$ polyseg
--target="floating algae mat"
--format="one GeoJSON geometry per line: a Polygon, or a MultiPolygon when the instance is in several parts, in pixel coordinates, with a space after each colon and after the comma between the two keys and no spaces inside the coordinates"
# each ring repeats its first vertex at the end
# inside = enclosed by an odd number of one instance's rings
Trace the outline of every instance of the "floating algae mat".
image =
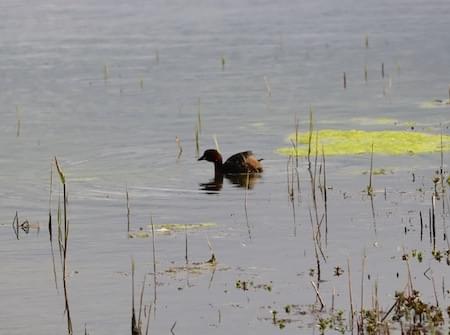
{"type": "MultiPolygon", "coordinates": [[[[371,152],[373,143],[373,152],[377,154],[395,155],[416,154],[436,152],[441,152],[441,142],[443,151],[450,151],[450,136],[417,132],[405,131],[373,131],[351,130],[321,130],[312,133],[311,142],[311,155],[315,155],[317,144],[319,156],[322,154],[322,147],[326,155],[349,155],[366,154],[371,152]]],[[[292,143],[290,146],[277,149],[278,154],[289,155],[307,156],[308,152],[310,133],[298,133],[298,141],[296,151],[292,143]]],[[[289,142],[295,143],[296,137],[295,133],[288,137],[289,142]]]]}
{"type": "Polygon", "coordinates": [[[450,107],[450,99],[433,99],[435,100],[425,101],[420,104],[420,108],[427,109],[439,108],[446,107],[450,107]]]}
{"type": "MultiPolygon", "coordinates": [[[[185,231],[186,230],[195,230],[208,229],[216,226],[216,224],[211,222],[206,223],[186,224],[170,224],[172,223],[164,224],[154,224],[154,228],[156,233],[168,234],[185,231]]],[[[128,234],[130,238],[147,238],[151,237],[151,224],[148,227],[149,230],[143,230],[143,229],[135,231],[130,231],[128,234]]]]}

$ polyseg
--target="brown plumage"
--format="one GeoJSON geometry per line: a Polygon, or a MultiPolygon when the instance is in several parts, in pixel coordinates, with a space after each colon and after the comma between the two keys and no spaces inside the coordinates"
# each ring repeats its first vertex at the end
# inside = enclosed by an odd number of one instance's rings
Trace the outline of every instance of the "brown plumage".
{"type": "Polygon", "coordinates": [[[229,158],[223,163],[221,154],[215,149],[207,149],[204,153],[198,160],[205,160],[214,163],[216,176],[226,174],[258,173],[263,172],[263,168],[261,162],[262,159],[257,159],[251,151],[247,151],[238,153],[233,155],[229,158]]]}

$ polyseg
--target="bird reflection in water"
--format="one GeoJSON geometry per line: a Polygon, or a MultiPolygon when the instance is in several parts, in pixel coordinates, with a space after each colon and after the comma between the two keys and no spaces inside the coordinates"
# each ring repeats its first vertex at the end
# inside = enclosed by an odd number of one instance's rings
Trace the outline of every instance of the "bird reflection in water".
{"type": "Polygon", "coordinates": [[[207,193],[215,193],[221,190],[223,186],[224,177],[229,180],[231,184],[235,185],[236,187],[240,187],[249,189],[253,189],[254,185],[258,182],[261,177],[261,174],[229,174],[223,175],[221,174],[212,179],[208,182],[199,184],[201,190],[203,190],[207,193]]]}

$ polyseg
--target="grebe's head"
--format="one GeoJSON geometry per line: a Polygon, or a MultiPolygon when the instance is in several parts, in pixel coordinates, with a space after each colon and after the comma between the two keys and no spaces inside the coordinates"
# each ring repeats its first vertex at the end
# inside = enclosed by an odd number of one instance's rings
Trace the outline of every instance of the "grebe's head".
{"type": "Polygon", "coordinates": [[[199,161],[204,160],[215,163],[218,162],[222,162],[222,157],[218,151],[214,149],[207,149],[203,154],[198,160],[199,161]]]}

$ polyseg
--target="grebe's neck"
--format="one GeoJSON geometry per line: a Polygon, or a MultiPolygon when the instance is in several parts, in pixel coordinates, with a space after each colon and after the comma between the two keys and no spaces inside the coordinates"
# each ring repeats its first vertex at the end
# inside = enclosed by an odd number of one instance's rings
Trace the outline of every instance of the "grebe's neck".
{"type": "Polygon", "coordinates": [[[222,159],[220,159],[215,161],[214,162],[215,178],[221,178],[219,177],[223,175],[223,166],[222,159]]]}

